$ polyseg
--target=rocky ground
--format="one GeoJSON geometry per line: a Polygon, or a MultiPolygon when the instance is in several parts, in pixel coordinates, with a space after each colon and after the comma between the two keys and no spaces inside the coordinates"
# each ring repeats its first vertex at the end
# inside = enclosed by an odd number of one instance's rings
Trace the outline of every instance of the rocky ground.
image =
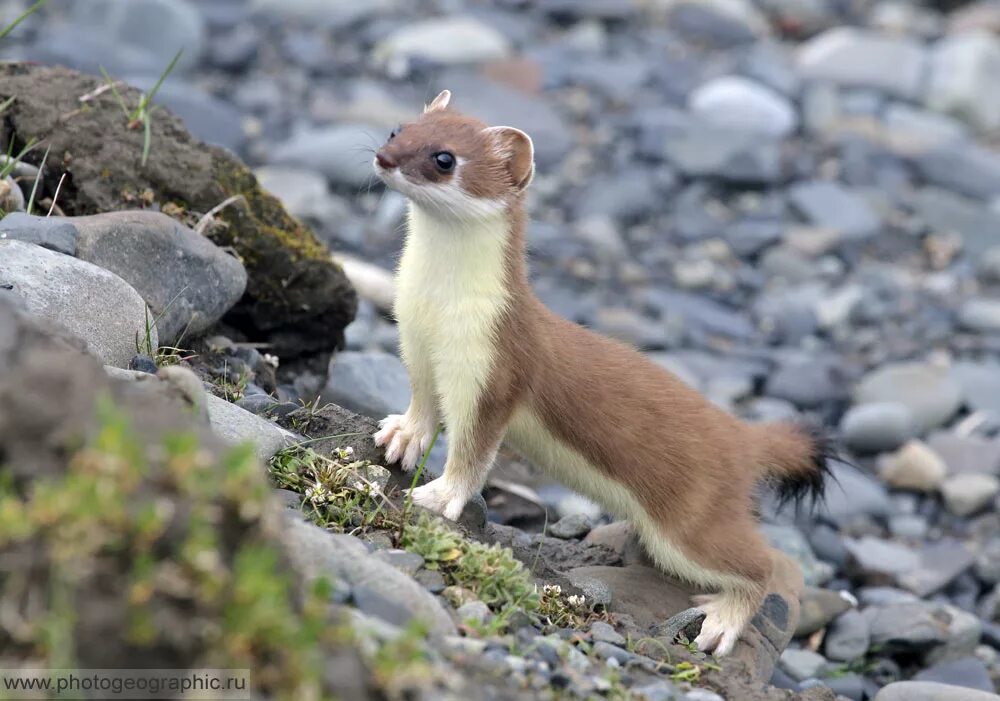
{"type": "MultiPolygon", "coordinates": [[[[32,627],[25,572],[83,602],[150,542],[158,543],[150,584],[105,600],[149,605],[154,621],[177,621],[158,638],[138,635],[121,616],[71,625],[78,665],[96,667],[115,655],[137,666],[207,666],[238,660],[265,670],[269,694],[290,695],[307,686],[346,698],[387,697],[731,699],[993,699],[1000,672],[1000,157],[1000,3],[890,0],[497,0],[493,2],[274,0],[54,0],[0,43],[0,56],[83,70],[0,65],[1,146],[15,153],[39,139],[0,187],[0,378],[0,456],[14,478],[0,509],[0,589],[28,624],[0,620],[0,659],[55,662],[55,653],[32,627]],[[649,569],[624,526],[507,454],[456,532],[406,508],[396,492],[408,484],[368,441],[373,419],[405,409],[409,394],[388,309],[404,202],[370,181],[370,149],[442,87],[452,90],[457,107],[531,133],[539,157],[530,234],[534,285],[545,302],[567,317],[637,346],[721,405],[753,421],[811,415],[837,434],[854,466],[835,463],[826,503],[812,512],[760,507],[769,539],[801,567],[777,567],[771,596],[735,658],[719,663],[692,653],[681,642],[698,626],[682,588],[649,569]],[[181,425],[206,446],[199,474],[228,474],[224,450],[205,429],[231,440],[252,439],[288,511],[234,495],[134,478],[121,498],[140,501],[166,489],[174,510],[223,509],[240,517],[219,523],[218,589],[181,588],[170,572],[207,577],[174,546],[183,534],[127,524],[127,537],[105,542],[124,523],[45,506],[40,494],[91,488],[72,477],[131,461],[107,436],[119,419],[91,411],[96,397],[110,394],[147,448],[181,425]],[[99,69],[148,91],[181,46],[186,50],[156,100],[170,107],[151,116],[149,162],[141,164],[145,129],[127,120],[99,69]],[[235,632],[218,623],[239,581],[265,592],[286,565],[278,609],[245,614],[254,626],[235,632]],[[90,525],[94,540],[66,568],[54,515],[90,525]],[[210,632],[185,629],[178,602],[190,603],[210,632]],[[104,658],[87,642],[99,634],[124,641],[104,658]],[[307,634],[316,615],[331,616],[326,637],[307,634]],[[237,644],[275,630],[276,645],[237,644]],[[22,529],[4,513],[38,514],[22,529]],[[272,555],[240,558],[242,546],[272,555]]],[[[182,458],[156,451],[146,461],[166,471],[182,458]]],[[[232,467],[238,492],[264,482],[232,467]]],[[[444,436],[427,461],[430,473],[441,468],[444,436]]],[[[1,27],[27,2],[0,7],[1,27]]],[[[127,106],[140,104],[139,92],[121,88],[127,106]]]]}

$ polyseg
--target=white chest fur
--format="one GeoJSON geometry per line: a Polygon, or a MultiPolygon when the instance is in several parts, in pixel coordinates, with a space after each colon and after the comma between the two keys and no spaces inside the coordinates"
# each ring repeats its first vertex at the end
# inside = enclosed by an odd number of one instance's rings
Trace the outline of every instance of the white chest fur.
{"type": "Polygon", "coordinates": [[[409,218],[409,229],[397,276],[396,316],[399,323],[402,354],[415,385],[428,379],[415,376],[428,374],[448,431],[471,429],[480,398],[496,360],[496,333],[499,320],[509,304],[509,294],[505,280],[505,254],[509,223],[501,213],[489,218],[466,221],[437,217],[411,204],[409,218]]]}

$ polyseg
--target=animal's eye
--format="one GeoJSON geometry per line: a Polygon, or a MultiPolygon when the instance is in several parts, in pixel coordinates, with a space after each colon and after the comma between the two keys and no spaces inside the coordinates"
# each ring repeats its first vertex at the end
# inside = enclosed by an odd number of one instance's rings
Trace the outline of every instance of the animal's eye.
{"type": "Polygon", "coordinates": [[[402,129],[401,125],[397,125],[396,127],[392,129],[389,136],[389,140],[391,140],[397,136],[401,131],[402,129]]]}
{"type": "Polygon", "coordinates": [[[444,172],[451,171],[455,165],[455,156],[449,152],[444,151],[433,154],[432,156],[438,169],[444,172]]]}

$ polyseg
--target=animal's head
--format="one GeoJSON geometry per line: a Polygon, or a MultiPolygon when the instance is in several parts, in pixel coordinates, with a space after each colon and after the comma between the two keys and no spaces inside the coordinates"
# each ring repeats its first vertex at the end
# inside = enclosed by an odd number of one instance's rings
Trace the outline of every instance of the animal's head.
{"type": "Polygon", "coordinates": [[[520,196],[531,182],[534,171],[533,145],[526,133],[511,127],[490,127],[476,119],[448,109],[450,94],[446,89],[427,105],[419,118],[395,128],[375,156],[374,167],[377,174],[387,186],[402,193],[417,205],[438,215],[460,218],[479,218],[497,215],[520,196]]]}

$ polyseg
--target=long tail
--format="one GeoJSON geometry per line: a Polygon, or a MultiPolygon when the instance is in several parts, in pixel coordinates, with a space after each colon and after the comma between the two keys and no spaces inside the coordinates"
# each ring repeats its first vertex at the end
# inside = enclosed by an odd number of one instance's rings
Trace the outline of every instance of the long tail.
{"type": "Polygon", "coordinates": [[[813,507],[823,499],[827,476],[831,475],[828,460],[840,460],[837,450],[822,428],[803,423],[785,422],[750,425],[751,439],[756,447],[757,466],[762,478],[774,486],[781,506],[791,501],[797,504],[808,499],[813,507]]]}

